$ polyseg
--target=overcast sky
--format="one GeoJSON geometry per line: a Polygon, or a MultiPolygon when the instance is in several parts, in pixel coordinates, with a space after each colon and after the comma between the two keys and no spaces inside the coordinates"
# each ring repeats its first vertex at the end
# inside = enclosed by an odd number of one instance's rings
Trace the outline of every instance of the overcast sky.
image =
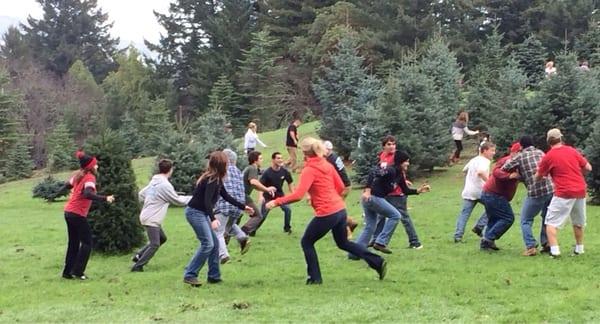
{"type": "MultiPolygon", "coordinates": [[[[167,12],[171,0],[98,0],[98,4],[109,16],[109,21],[115,21],[111,33],[114,37],[120,37],[122,41],[132,41],[138,43],[142,43],[144,38],[154,43],[158,41],[160,33],[164,31],[157,22],[153,14],[153,10],[163,13],[167,12]]],[[[18,18],[19,20],[24,21],[30,15],[36,18],[40,18],[42,14],[41,6],[34,0],[0,0],[0,15],[18,18]]]]}

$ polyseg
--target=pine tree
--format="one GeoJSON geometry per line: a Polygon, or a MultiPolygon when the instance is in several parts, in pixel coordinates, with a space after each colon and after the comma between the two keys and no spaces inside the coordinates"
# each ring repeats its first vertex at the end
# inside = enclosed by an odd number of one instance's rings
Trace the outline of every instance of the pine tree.
{"type": "Polygon", "coordinates": [[[145,147],[143,139],[143,135],[140,131],[140,128],[135,120],[131,116],[127,111],[122,120],[122,124],[119,130],[118,130],[122,137],[127,139],[127,151],[131,159],[139,157],[145,151],[145,147]]]}
{"type": "Polygon", "coordinates": [[[132,166],[126,150],[126,140],[113,131],[107,130],[104,133],[91,140],[86,147],[86,152],[95,156],[98,160],[98,166],[97,187],[99,192],[115,195],[115,202],[111,204],[93,204],[88,217],[90,223],[95,249],[107,253],[116,253],[127,252],[140,245],[143,241],[143,230],[138,220],[140,210],[140,206],[138,201],[136,181],[132,166]]]}
{"type": "Polygon", "coordinates": [[[205,167],[206,155],[202,155],[197,145],[189,135],[179,131],[172,130],[163,134],[162,141],[157,159],[164,158],[171,159],[174,163],[174,170],[170,180],[177,192],[188,194],[192,194],[196,181],[205,167]]]}
{"type": "Polygon", "coordinates": [[[228,124],[227,117],[221,109],[211,109],[199,117],[192,126],[191,133],[195,135],[195,144],[196,142],[201,156],[206,156],[210,153],[216,150],[222,150],[226,148],[233,149],[233,135],[226,131],[226,125],[228,124]]]}
{"type": "Polygon", "coordinates": [[[596,205],[600,205],[600,118],[597,118],[592,126],[592,130],[585,143],[585,154],[586,158],[592,166],[592,172],[587,175],[588,190],[591,198],[590,203],[596,205]]]}
{"type": "Polygon", "coordinates": [[[54,202],[58,198],[70,195],[68,190],[61,190],[66,182],[58,180],[56,180],[51,174],[35,186],[32,190],[32,198],[40,198],[45,200],[48,202],[54,202]]]}
{"type": "Polygon", "coordinates": [[[365,102],[359,102],[359,95],[369,84],[373,85],[373,81],[362,66],[364,58],[357,53],[357,40],[349,36],[341,38],[337,47],[337,52],[331,58],[331,66],[322,67],[322,76],[317,78],[313,85],[315,95],[321,106],[322,110],[321,126],[318,132],[320,137],[332,141],[341,157],[348,159],[353,149],[351,138],[358,138],[360,124],[355,121],[356,117],[364,116],[365,102]]]}
{"type": "Polygon", "coordinates": [[[6,165],[8,162],[8,153],[19,137],[17,132],[18,124],[15,114],[16,114],[16,109],[17,101],[13,94],[8,91],[5,87],[7,85],[8,79],[6,74],[3,69],[0,68],[0,183],[5,181],[8,176],[7,174],[6,165]]]}
{"type": "Polygon", "coordinates": [[[166,101],[163,99],[156,99],[151,102],[150,106],[150,110],[146,113],[145,120],[142,126],[142,131],[144,138],[145,153],[149,155],[155,155],[161,153],[160,149],[163,144],[165,136],[170,133],[173,128],[173,126],[169,119],[168,111],[166,105],[166,101]]]}
{"type": "Polygon", "coordinates": [[[514,58],[518,63],[519,68],[524,71],[528,79],[527,83],[529,87],[535,87],[544,77],[544,66],[547,56],[546,50],[539,39],[535,35],[531,35],[525,39],[523,43],[517,45],[514,54],[514,58]]]}
{"type": "Polygon", "coordinates": [[[6,172],[6,178],[9,180],[15,180],[32,177],[34,167],[30,152],[30,144],[28,136],[20,136],[18,140],[10,147],[7,153],[7,160],[5,168],[6,172]]]}
{"type": "Polygon", "coordinates": [[[36,19],[30,16],[27,20],[27,24],[21,25],[34,57],[49,69],[60,77],[64,76],[76,60],[82,60],[89,69],[97,82],[101,82],[107,74],[116,67],[113,57],[119,40],[111,38],[109,33],[112,23],[107,23],[108,17],[97,4],[97,0],[36,0],[42,7],[44,14],[42,19],[36,19]]]}
{"type": "MultiPolygon", "coordinates": [[[[240,99],[229,79],[223,74],[219,78],[214,84],[209,97],[209,105],[210,109],[219,109],[224,113],[230,116],[234,116],[233,114],[239,109],[240,99]]],[[[246,123],[248,117],[241,116],[241,118],[237,117],[231,118],[234,132],[238,136],[243,135],[244,127],[243,127],[246,123]]]]}
{"type": "Polygon", "coordinates": [[[378,154],[381,152],[381,145],[380,141],[385,134],[385,132],[382,121],[383,121],[383,116],[379,110],[372,105],[369,105],[365,111],[365,118],[364,123],[359,131],[359,139],[351,156],[354,162],[353,168],[354,174],[353,178],[355,182],[363,185],[365,184],[369,173],[373,166],[377,164],[379,160],[378,154]]]}
{"type": "Polygon", "coordinates": [[[61,122],[55,126],[53,131],[48,137],[47,143],[48,153],[48,168],[51,173],[59,171],[76,169],[79,166],[74,154],[77,148],[73,141],[72,136],[64,122],[61,122]]]}
{"type": "Polygon", "coordinates": [[[594,67],[600,65],[600,21],[591,21],[589,30],[586,33],[577,38],[575,45],[575,50],[581,60],[587,60],[590,65],[594,67]]]}

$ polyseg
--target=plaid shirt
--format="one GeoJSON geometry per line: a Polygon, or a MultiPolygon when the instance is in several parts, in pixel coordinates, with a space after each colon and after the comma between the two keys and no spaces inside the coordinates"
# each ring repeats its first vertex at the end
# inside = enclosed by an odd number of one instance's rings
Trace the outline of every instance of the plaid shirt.
{"type": "MultiPolygon", "coordinates": [[[[228,164],[227,174],[223,182],[224,187],[228,194],[238,201],[243,202],[245,201],[245,194],[243,180],[241,171],[233,164],[228,164]]],[[[228,217],[232,217],[236,218],[243,212],[239,208],[227,202],[220,196],[215,208],[215,212],[222,214],[228,217]]]]}
{"type": "Polygon", "coordinates": [[[546,177],[538,181],[534,180],[534,176],[537,171],[538,165],[544,155],[542,151],[532,146],[524,149],[518,154],[507,162],[502,169],[506,171],[517,168],[528,190],[529,197],[536,198],[548,195],[553,193],[554,189],[551,181],[546,177]]]}

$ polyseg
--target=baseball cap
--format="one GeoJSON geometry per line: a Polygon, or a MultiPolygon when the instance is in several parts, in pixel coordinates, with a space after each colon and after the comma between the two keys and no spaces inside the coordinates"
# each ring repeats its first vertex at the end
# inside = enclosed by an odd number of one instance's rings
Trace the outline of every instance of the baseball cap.
{"type": "Polygon", "coordinates": [[[511,154],[512,153],[519,152],[521,150],[521,146],[519,142],[514,142],[516,143],[513,143],[510,149],[511,154]]]}
{"type": "Polygon", "coordinates": [[[554,129],[550,129],[547,133],[547,140],[554,139],[559,139],[563,136],[561,132],[558,128],[552,128],[554,129]]]}

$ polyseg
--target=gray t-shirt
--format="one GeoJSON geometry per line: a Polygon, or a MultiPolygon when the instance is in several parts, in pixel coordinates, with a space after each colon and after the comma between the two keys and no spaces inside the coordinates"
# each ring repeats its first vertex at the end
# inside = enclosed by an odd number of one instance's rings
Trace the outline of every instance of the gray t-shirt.
{"type": "Polygon", "coordinates": [[[249,165],[244,169],[243,174],[243,180],[245,189],[245,193],[248,197],[251,194],[254,188],[253,187],[250,183],[250,180],[255,179],[259,180],[258,179],[259,174],[259,170],[257,166],[255,165],[249,165]]]}

